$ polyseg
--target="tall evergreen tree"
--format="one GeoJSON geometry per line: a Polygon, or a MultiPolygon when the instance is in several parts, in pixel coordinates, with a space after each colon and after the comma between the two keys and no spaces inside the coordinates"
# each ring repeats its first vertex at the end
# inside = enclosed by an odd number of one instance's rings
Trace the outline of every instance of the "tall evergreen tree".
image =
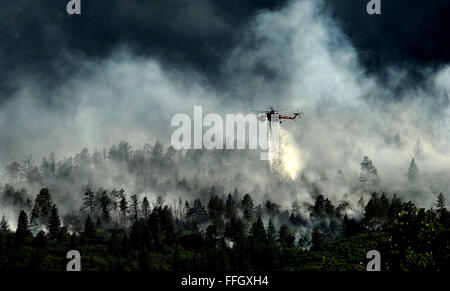
{"type": "Polygon", "coordinates": [[[150,214],[150,205],[148,200],[147,197],[144,197],[142,203],[141,207],[142,211],[142,214],[146,220],[147,220],[150,214]]]}
{"type": "Polygon", "coordinates": [[[380,199],[378,193],[374,192],[373,191],[371,198],[367,204],[364,210],[364,220],[369,227],[376,227],[380,225],[381,221],[381,204],[380,199]]]}
{"type": "Polygon", "coordinates": [[[102,217],[105,224],[107,225],[110,219],[110,213],[112,202],[112,200],[108,195],[107,191],[102,191],[101,196],[100,194],[99,202],[102,214],[102,217]]]}
{"type": "Polygon", "coordinates": [[[128,203],[126,197],[126,195],[124,195],[120,201],[119,208],[120,208],[121,218],[121,223],[122,227],[125,227],[126,217],[126,215],[128,211],[128,203]]]}
{"type": "Polygon", "coordinates": [[[61,220],[59,214],[59,212],[55,204],[51,207],[51,211],[48,222],[49,236],[53,239],[57,239],[60,237],[61,231],[61,220]]]}
{"type": "Polygon", "coordinates": [[[261,217],[260,216],[252,226],[250,232],[250,238],[252,241],[253,247],[257,249],[262,250],[262,249],[266,242],[267,236],[261,217]]]}
{"type": "Polygon", "coordinates": [[[244,217],[247,221],[253,221],[254,217],[254,206],[253,201],[250,195],[249,194],[245,194],[241,203],[243,209],[244,217]]]}
{"type": "Polygon", "coordinates": [[[370,159],[366,156],[365,156],[363,160],[360,165],[361,165],[360,177],[359,180],[363,183],[369,183],[373,185],[375,185],[379,182],[378,174],[377,170],[370,159]]]}
{"type": "Polygon", "coordinates": [[[96,204],[96,199],[95,194],[92,190],[91,188],[87,188],[84,194],[83,203],[83,205],[82,210],[87,209],[88,209],[91,217],[93,216],[95,210],[96,204]]]}
{"type": "Polygon", "coordinates": [[[235,202],[231,194],[231,192],[227,197],[227,199],[225,205],[225,216],[227,219],[231,219],[233,216],[235,212],[235,202]]]}
{"type": "Polygon", "coordinates": [[[311,249],[314,251],[318,251],[323,250],[326,244],[324,237],[324,236],[320,231],[318,228],[314,227],[312,232],[311,241],[312,239],[312,244],[311,249]]]}
{"type": "Polygon", "coordinates": [[[277,243],[277,232],[272,220],[271,218],[269,221],[267,232],[267,241],[269,245],[276,245],[277,243]]]}
{"type": "Polygon", "coordinates": [[[267,231],[267,235],[265,251],[266,256],[264,260],[265,262],[265,269],[268,270],[275,270],[279,267],[278,253],[277,236],[277,232],[272,220],[273,219],[270,219],[268,225],[267,231]]]}
{"type": "Polygon", "coordinates": [[[394,192],[394,194],[390,204],[388,215],[388,217],[390,221],[394,221],[398,216],[400,212],[402,209],[402,205],[401,201],[397,196],[394,192]]]}
{"type": "Polygon", "coordinates": [[[8,221],[4,214],[2,214],[2,218],[0,224],[0,231],[5,232],[9,232],[10,230],[9,222],[8,221]]]}
{"type": "Polygon", "coordinates": [[[445,203],[445,199],[443,193],[440,193],[436,201],[436,206],[437,210],[436,211],[438,214],[439,219],[440,223],[444,225],[445,227],[449,227],[450,225],[450,213],[447,209],[445,203]]]}
{"type": "Polygon", "coordinates": [[[38,219],[40,223],[45,225],[47,222],[48,218],[50,214],[51,208],[53,204],[49,190],[46,188],[44,188],[40,190],[40,191],[37,195],[35,201],[35,206],[36,204],[39,210],[39,217],[38,219]]]}
{"type": "Polygon", "coordinates": [[[436,207],[438,212],[441,212],[446,209],[445,200],[443,193],[440,193],[438,196],[437,200],[436,201],[436,207]]]}
{"type": "Polygon", "coordinates": [[[31,235],[28,225],[28,217],[25,211],[21,210],[18,219],[18,223],[16,231],[16,238],[18,242],[23,242],[25,238],[31,235]]]}
{"type": "Polygon", "coordinates": [[[415,159],[412,159],[409,167],[408,174],[407,176],[409,181],[414,182],[412,181],[417,181],[417,180],[419,176],[419,170],[416,164],[415,159]]]}
{"type": "Polygon", "coordinates": [[[213,195],[215,196],[211,196],[208,204],[209,216],[210,219],[215,220],[222,217],[222,214],[224,210],[224,205],[223,200],[218,197],[219,196],[213,195]]]}
{"type": "Polygon", "coordinates": [[[131,208],[132,218],[135,222],[139,220],[139,205],[137,195],[133,195],[129,198],[131,198],[131,208]]]}
{"type": "Polygon", "coordinates": [[[279,231],[279,238],[280,246],[284,247],[285,248],[290,248],[294,246],[295,241],[295,237],[294,235],[286,224],[282,224],[279,231]]]}

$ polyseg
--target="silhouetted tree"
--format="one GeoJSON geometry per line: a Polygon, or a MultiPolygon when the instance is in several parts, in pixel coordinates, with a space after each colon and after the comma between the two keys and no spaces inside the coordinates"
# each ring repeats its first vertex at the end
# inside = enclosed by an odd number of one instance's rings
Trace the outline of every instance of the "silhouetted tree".
{"type": "Polygon", "coordinates": [[[450,214],[448,210],[446,209],[445,200],[443,193],[440,193],[436,201],[436,211],[438,215],[440,223],[447,227],[450,225],[450,214]]]}
{"type": "Polygon", "coordinates": [[[419,170],[416,164],[414,159],[412,159],[409,167],[408,174],[407,176],[409,181],[416,181],[418,179],[419,175],[419,170]]]}
{"type": "Polygon", "coordinates": [[[360,165],[361,165],[360,177],[359,179],[362,183],[366,183],[368,182],[373,185],[375,185],[379,182],[378,174],[377,170],[370,159],[366,156],[365,156],[363,160],[360,165]]]}
{"type": "Polygon", "coordinates": [[[119,206],[121,215],[121,224],[123,228],[125,225],[126,220],[126,216],[128,209],[128,203],[125,195],[121,198],[119,206]]]}
{"type": "Polygon", "coordinates": [[[96,206],[96,200],[94,192],[89,188],[86,190],[84,194],[83,203],[83,207],[81,208],[82,210],[87,209],[89,209],[91,218],[93,216],[96,206]]]}
{"type": "Polygon", "coordinates": [[[40,190],[40,191],[37,195],[35,201],[35,208],[37,204],[37,206],[39,210],[39,214],[38,219],[40,223],[46,225],[49,217],[52,205],[53,205],[49,190],[46,188],[44,188],[40,190]]]}
{"type": "Polygon", "coordinates": [[[84,230],[84,234],[85,234],[87,238],[91,239],[95,237],[96,233],[95,225],[94,224],[92,220],[90,215],[88,215],[85,222],[84,230]]]}
{"type": "Polygon", "coordinates": [[[54,204],[51,209],[50,214],[48,221],[48,226],[50,238],[54,239],[58,239],[60,235],[61,227],[61,222],[58,209],[57,208],[55,204],[54,204]]]}
{"type": "Polygon", "coordinates": [[[25,211],[21,210],[18,218],[18,222],[16,232],[16,239],[18,243],[22,243],[25,239],[26,238],[31,235],[28,225],[28,217],[25,211]]]}
{"type": "Polygon", "coordinates": [[[244,215],[244,218],[248,221],[253,221],[254,217],[254,206],[253,201],[250,195],[249,194],[245,194],[241,203],[244,215]]]}
{"type": "Polygon", "coordinates": [[[323,235],[317,227],[313,228],[311,239],[312,244],[311,249],[314,251],[318,251],[323,250],[326,244],[326,242],[323,235]]]}
{"type": "Polygon", "coordinates": [[[102,214],[102,217],[105,224],[109,224],[108,223],[110,219],[110,213],[112,202],[112,200],[108,195],[107,191],[102,191],[99,200],[99,202],[102,214]]]}
{"type": "Polygon", "coordinates": [[[7,219],[4,214],[2,214],[2,218],[0,224],[0,231],[5,232],[9,232],[10,230],[9,223],[7,219]]]}
{"type": "Polygon", "coordinates": [[[227,219],[231,219],[235,213],[235,202],[231,194],[230,193],[227,197],[227,199],[225,205],[225,216],[227,219]]]}
{"type": "Polygon", "coordinates": [[[287,225],[283,224],[284,225],[281,225],[279,232],[279,240],[278,238],[281,247],[286,248],[290,248],[294,246],[295,238],[295,237],[287,225]]]}
{"type": "Polygon", "coordinates": [[[137,195],[133,195],[129,198],[131,198],[131,209],[132,217],[133,221],[138,221],[139,217],[139,205],[137,195]]]}
{"type": "Polygon", "coordinates": [[[142,208],[142,214],[146,220],[148,219],[150,212],[150,205],[148,200],[147,197],[144,197],[142,203],[141,210],[142,208]]]}
{"type": "Polygon", "coordinates": [[[209,216],[210,219],[214,221],[222,216],[224,209],[224,204],[222,199],[221,199],[217,196],[211,196],[211,197],[208,204],[209,216]]]}

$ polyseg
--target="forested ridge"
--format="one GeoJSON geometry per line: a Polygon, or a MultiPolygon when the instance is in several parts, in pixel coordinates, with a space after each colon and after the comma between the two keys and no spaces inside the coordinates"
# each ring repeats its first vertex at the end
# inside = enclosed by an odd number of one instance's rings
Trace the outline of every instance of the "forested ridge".
{"type": "MultiPolygon", "coordinates": [[[[378,192],[379,176],[368,156],[363,159],[358,180],[363,190],[354,191],[353,196],[370,190],[367,196],[362,195],[356,204],[350,199],[335,203],[313,183],[309,185],[313,202],[296,200],[288,207],[281,201],[276,201],[261,192],[286,191],[286,198],[294,185],[270,180],[274,188],[262,187],[241,190],[242,177],[220,180],[220,168],[233,167],[215,152],[207,159],[209,164],[213,161],[214,168],[206,168],[206,176],[192,166],[193,160],[200,168],[205,151],[193,151],[182,155],[170,148],[166,152],[160,143],[134,151],[124,142],[107,150],[90,155],[86,148],[75,157],[57,161],[53,155],[43,159],[40,167],[33,166],[31,161],[7,165],[8,183],[2,186],[0,211],[9,210],[18,214],[15,222],[3,215],[0,224],[0,270],[66,270],[66,252],[77,249],[81,254],[81,270],[222,271],[283,270],[366,270],[366,253],[371,250],[379,250],[382,258],[382,270],[396,271],[449,270],[450,257],[450,214],[446,208],[444,193],[437,195],[435,206],[427,210],[399,197],[394,193],[378,192]],[[132,190],[110,187],[111,181],[107,179],[108,174],[114,175],[116,184],[133,186],[132,190]],[[180,194],[177,199],[169,200],[169,192],[180,194]],[[35,187],[40,187],[36,195],[30,193],[35,187]],[[190,172],[189,178],[182,176],[183,171],[190,172]],[[126,184],[122,180],[130,181],[130,175],[137,178],[126,184]],[[128,170],[127,175],[123,175],[122,166],[128,170]]],[[[412,160],[407,180],[419,179],[417,167],[412,160]]],[[[302,177],[303,183],[308,184],[307,177],[302,177]]]]}

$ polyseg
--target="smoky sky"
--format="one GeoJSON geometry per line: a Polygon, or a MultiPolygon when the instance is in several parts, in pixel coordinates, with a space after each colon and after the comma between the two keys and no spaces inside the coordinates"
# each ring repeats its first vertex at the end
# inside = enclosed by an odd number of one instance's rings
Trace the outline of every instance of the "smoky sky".
{"type": "Polygon", "coordinates": [[[76,54],[92,58],[104,58],[119,46],[125,45],[140,54],[159,58],[162,62],[176,66],[189,66],[208,73],[214,79],[214,73],[219,71],[220,61],[225,51],[234,45],[240,30],[256,11],[263,9],[273,9],[286,2],[271,0],[237,1],[223,1],[201,0],[196,1],[176,0],[169,1],[163,0],[142,1],[142,0],[82,1],[82,15],[72,16],[66,14],[66,1],[43,0],[37,1],[19,0],[21,1],[0,1],[2,16],[0,20],[1,29],[0,36],[0,57],[2,80],[1,85],[3,90],[14,90],[14,81],[26,74],[34,74],[33,78],[38,78],[51,85],[77,70],[77,62],[67,58],[67,54],[76,54]]]}
{"type": "MultiPolygon", "coordinates": [[[[202,72],[212,82],[220,82],[224,57],[230,49],[236,46],[254,15],[263,10],[271,11],[285,5],[287,0],[234,0],[224,1],[202,0],[191,1],[183,0],[156,0],[148,1],[140,0],[82,1],[82,15],[67,15],[65,10],[66,2],[49,0],[31,1],[27,0],[9,1],[1,0],[0,5],[0,65],[0,100],[7,100],[19,86],[16,81],[29,76],[51,87],[58,84],[61,80],[77,72],[77,55],[84,58],[101,59],[110,55],[117,47],[126,46],[136,54],[158,58],[165,66],[186,67],[202,72]]],[[[423,67],[432,68],[449,61],[450,5],[448,1],[400,0],[382,1],[382,15],[370,16],[365,12],[366,0],[327,0],[325,8],[350,40],[367,72],[378,76],[380,80],[386,82],[384,71],[386,67],[398,66],[406,70],[407,76],[420,79],[423,67]]],[[[410,81],[409,87],[415,83],[410,81]]]]}

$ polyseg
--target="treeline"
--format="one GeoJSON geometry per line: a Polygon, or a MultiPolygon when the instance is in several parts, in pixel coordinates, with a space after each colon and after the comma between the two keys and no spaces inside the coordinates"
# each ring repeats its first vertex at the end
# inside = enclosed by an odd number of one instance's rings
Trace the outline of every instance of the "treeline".
{"type": "Polygon", "coordinates": [[[147,197],[127,196],[124,190],[101,191],[93,192],[90,188],[85,191],[79,217],[83,222],[80,229],[61,218],[57,205],[53,203],[49,190],[43,188],[36,197],[30,215],[24,210],[20,211],[16,232],[11,232],[7,219],[3,216],[0,225],[0,270],[65,270],[67,250],[76,249],[82,254],[82,270],[183,270],[187,271],[204,270],[210,271],[287,270],[365,270],[367,251],[374,249],[381,251],[383,270],[448,270],[450,261],[450,217],[443,194],[438,195],[435,209],[419,209],[411,202],[402,201],[394,195],[390,198],[385,194],[373,193],[368,203],[363,204],[363,216],[350,218],[345,214],[349,203],[343,202],[337,206],[322,195],[318,195],[312,205],[306,205],[308,214],[299,210],[300,205],[296,202],[290,210],[283,210],[276,202],[267,201],[262,205],[255,205],[250,194],[239,195],[238,191],[224,196],[211,188],[207,204],[198,199],[191,201],[180,201],[173,205],[167,205],[161,196],[152,204],[147,197]]]}
{"type": "MultiPolygon", "coordinates": [[[[118,145],[113,145],[107,149],[100,150],[95,150],[91,153],[87,148],[84,148],[78,153],[73,156],[66,157],[58,160],[55,154],[51,153],[48,157],[44,157],[40,163],[35,161],[32,155],[25,158],[23,162],[14,161],[5,167],[5,172],[6,180],[10,183],[24,182],[33,183],[50,184],[63,181],[74,181],[84,177],[92,177],[96,172],[103,171],[107,171],[110,166],[118,166],[122,169],[126,168],[129,172],[137,176],[147,179],[147,183],[154,175],[166,174],[175,168],[175,164],[183,162],[187,163],[192,162],[197,162],[203,157],[208,156],[208,151],[196,150],[177,151],[172,147],[164,148],[163,143],[157,141],[152,145],[148,143],[137,149],[132,149],[131,145],[125,141],[121,141],[118,145]]],[[[229,151],[216,151],[209,157],[222,158],[229,156],[229,151]]],[[[222,163],[219,161],[217,166],[222,163]]]]}
{"type": "MultiPolygon", "coordinates": [[[[91,154],[86,147],[73,156],[58,160],[53,152],[42,160],[38,166],[32,156],[27,156],[23,162],[13,162],[5,167],[5,177],[2,182],[7,182],[12,185],[32,185],[36,187],[47,187],[51,185],[58,192],[77,191],[88,184],[92,188],[103,186],[111,179],[118,183],[126,184],[130,175],[134,178],[133,185],[137,192],[143,192],[147,189],[164,192],[168,190],[182,190],[190,194],[197,195],[199,187],[209,187],[218,180],[222,180],[222,185],[231,183],[236,186],[257,173],[267,180],[267,186],[278,181],[269,172],[269,167],[257,158],[257,154],[250,151],[204,150],[194,150],[178,151],[171,147],[165,148],[161,142],[157,141],[152,145],[146,143],[143,147],[133,150],[128,142],[122,141],[118,145],[114,145],[107,149],[95,150],[91,154]],[[250,176],[246,168],[251,170],[250,176]]],[[[380,185],[380,178],[373,162],[366,155],[360,164],[361,168],[359,179],[361,187],[369,189],[378,189],[380,185]]],[[[417,185],[420,181],[421,175],[416,159],[411,159],[409,168],[405,170],[405,177],[410,185],[417,185]]],[[[327,180],[327,174],[323,170],[317,170],[322,180],[327,180]]],[[[300,179],[302,184],[308,184],[307,178],[303,174],[300,179]]],[[[415,149],[415,156],[421,157],[420,151],[415,149]]],[[[342,171],[338,170],[337,175],[344,179],[342,171]]],[[[20,195],[25,201],[27,195],[20,195]]],[[[15,204],[24,202],[15,200],[15,204]]]]}

